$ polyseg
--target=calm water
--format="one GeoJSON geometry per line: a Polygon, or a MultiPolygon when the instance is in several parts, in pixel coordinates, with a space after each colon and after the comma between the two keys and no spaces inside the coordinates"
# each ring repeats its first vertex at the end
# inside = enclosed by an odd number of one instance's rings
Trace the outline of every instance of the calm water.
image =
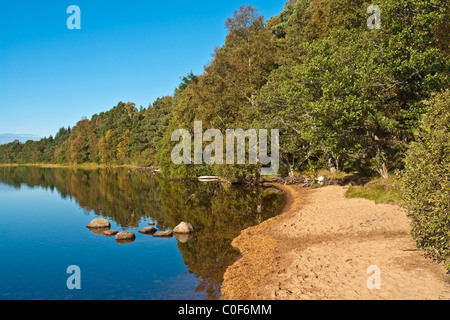
{"type": "Polygon", "coordinates": [[[239,258],[239,253],[231,247],[231,242],[243,229],[261,222],[279,213],[285,204],[285,197],[274,189],[231,187],[219,183],[169,182],[148,172],[139,172],[127,169],[78,170],[72,169],[19,168],[0,168],[0,299],[103,299],[190,299],[218,299],[225,269],[239,258]],[[106,217],[111,223],[111,229],[121,231],[133,231],[136,235],[136,241],[123,245],[116,243],[115,239],[93,233],[85,227],[93,218],[106,217]],[[159,231],[171,229],[183,221],[191,223],[197,231],[191,238],[178,238],[162,239],[140,234],[138,230],[147,226],[152,220],[159,231]],[[66,284],[68,277],[67,268],[72,265],[80,266],[81,273],[81,290],[69,290],[66,284]]]}

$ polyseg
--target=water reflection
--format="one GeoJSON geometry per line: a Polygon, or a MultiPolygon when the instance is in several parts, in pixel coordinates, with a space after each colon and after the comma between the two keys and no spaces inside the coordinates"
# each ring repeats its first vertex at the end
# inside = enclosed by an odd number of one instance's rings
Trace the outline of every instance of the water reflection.
{"type": "MultiPolygon", "coordinates": [[[[224,272],[229,265],[235,262],[239,255],[231,246],[231,242],[243,229],[259,223],[279,213],[284,205],[285,200],[283,195],[273,189],[234,187],[218,183],[180,182],[167,181],[149,171],[126,169],[107,169],[85,170],[78,169],[23,167],[12,168],[4,167],[0,169],[0,182],[19,188],[24,184],[30,187],[40,187],[51,190],[55,190],[64,198],[74,199],[88,214],[93,210],[97,216],[116,222],[123,230],[138,227],[144,218],[156,222],[158,230],[172,229],[183,220],[193,225],[196,231],[194,234],[176,235],[178,249],[189,272],[195,274],[199,282],[195,292],[203,291],[208,299],[220,299],[220,289],[224,272]]],[[[102,234],[104,230],[94,230],[90,230],[102,234]]]]}

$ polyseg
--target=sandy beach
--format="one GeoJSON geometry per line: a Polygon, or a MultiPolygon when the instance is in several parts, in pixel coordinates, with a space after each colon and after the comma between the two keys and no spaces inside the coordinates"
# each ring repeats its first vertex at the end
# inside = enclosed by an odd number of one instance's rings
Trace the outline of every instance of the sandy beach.
{"type": "Polygon", "coordinates": [[[288,201],[284,213],[257,226],[243,231],[240,236],[233,241],[233,246],[240,250],[242,257],[226,271],[222,288],[222,299],[227,300],[427,300],[450,299],[450,276],[442,265],[426,258],[423,252],[417,249],[415,242],[410,234],[410,227],[406,211],[396,205],[376,204],[372,201],[363,199],[347,199],[344,195],[347,187],[332,186],[315,189],[303,189],[298,186],[286,186],[276,185],[287,194],[288,201]],[[380,284],[379,289],[369,289],[367,282],[372,275],[367,272],[370,266],[377,266],[380,272],[379,276],[380,284]]]}

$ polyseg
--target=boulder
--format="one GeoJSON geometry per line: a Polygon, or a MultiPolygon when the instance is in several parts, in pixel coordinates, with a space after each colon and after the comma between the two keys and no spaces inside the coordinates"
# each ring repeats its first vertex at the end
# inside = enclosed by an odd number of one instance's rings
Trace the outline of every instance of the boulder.
{"type": "Polygon", "coordinates": [[[192,225],[188,223],[184,222],[182,222],[172,230],[176,234],[186,234],[193,233],[194,231],[194,229],[192,225]]]}
{"type": "Polygon", "coordinates": [[[153,227],[146,227],[148,228],[144,228],[138,231],[141,233],[144,234],[153,234],[157,232],[157,229],[153,227]]]}
{"type": "Polygon", "coordinates": [[[93,220],[87,225],[87,228],[110,228],[111,226],[110,222],[106,219],[102,218],[98,218],[93,220]]]}
{"type": "Polygon", "coordinates": [[[169,230],[167,231],[162,232],[155,234],[153,234],[153,237],[157,237],[170,238],[173,236],[173,231],[169,230]]]}
{"type": "Polygon", "coordinates": [[[126,232],[118,232],[116,235],[116,240],[134,240],[135,238],[135,234],[132,232],[124,231],[126,232]]]}
{"type": "Polygon", "coordinates": [[[155,225],[155,222],[149,222],[148,225],[153,226],[155,225]]]}

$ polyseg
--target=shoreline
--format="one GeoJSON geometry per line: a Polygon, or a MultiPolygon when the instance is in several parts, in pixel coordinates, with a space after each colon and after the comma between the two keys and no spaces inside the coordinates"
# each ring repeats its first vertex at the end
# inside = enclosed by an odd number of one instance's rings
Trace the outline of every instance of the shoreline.
{"type": "Polygon", "coordinates": [[[231,244],[241,252],[241,258],[226,270],[222,287],[222,300],[437,300],[441,299],[450,300],[450,276],[442,265],[426,258],[424,252],[418,249],[411,235],[409,221],[405,210],[395,205],[385,204],[377,204],[373,201],[364,199],[349,199],[344,196],[347,187],[331,186],[315,189],[305,189],[297,185],[285,186],[277,184],[270,184],[284,191],[287,197],[286,207],[281,214],[264,222],[257,226],[246,229],[231,244]],[[380,270],[381,289],[373,290],[368,288],[368,280],[371,274],[367,272],[370,266],[377,266],[380,270]]]}
{"type": "Polygon", "coordinates": [[[147,170],[156,172],[160,172],[160,168],[156,167],[149,167],[133,165],[102,165],[93,163],[79,164],[44,164],[39,163],[35,164],[0,164],[0,167],[28,167],[51,168],[65,168],[84,169],[88,170],[112,168],[125,168],[132,169],[147,170]]]}

